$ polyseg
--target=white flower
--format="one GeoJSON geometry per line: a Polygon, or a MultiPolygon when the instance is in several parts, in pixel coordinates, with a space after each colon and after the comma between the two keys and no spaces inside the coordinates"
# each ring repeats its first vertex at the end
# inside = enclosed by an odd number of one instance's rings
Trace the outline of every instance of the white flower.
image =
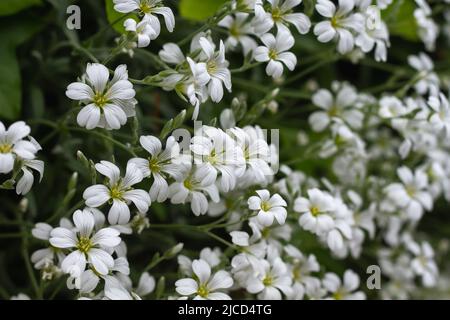
{"type": "Polygon", "coordinates": [[[123,179],[120,175],[120,169],[113,163],[106,161],[102,161],[95,165],[96,170],[107,178],[106,184],[97,184],[86,189],[83,194],[87,206],[95,208],[100,206],[107,202],[112,203],[108,216],[109,223],[113,225],[118,224],[122,225],[127,223],[130,219],[130,210],[128,206],[132,201],[140,213],[146,213],[151,203],[150,196],[146,191],[132,188],[133,185],[142,181],[143,177],[142,171],[132,161],[128,162],[125,176],[123,179]]]}
{"type": "Polygon", "coordinates": [[[192,119],[196,120],[198,116],[200,104],[206,102],[209,96],[207,84],[211,79],[207,71],[206,63],[195,63],[192,59],[188,57],[187,60],[189,68],[191,74],[187,80],[182,83],[182,92],[188,97],[189,101],[194,108],[192,119]]]}
{"type": "Polygon", "coordinates": [[[402,183],[393,183],[386,187],[386,192],[388,197],[401,208],[406,210],[408,217],[414,221],[418,220],[422,217],[424,209],[430,211],[433,206],[433,200],[428,190],[428,178],[425,172],[418,170],[413,174],[409,168],[403,166],[398,169],[397,173],[402,183]]]}
{"type": "Polygon", "coordinates": [[[162,5],[162,0],[114,0],[114,9],[119,12],[124,13],[128,13],[137,11],[141,15],[145,17],[142,19],[147,21],[155,32],[157,38],[161,31],[161,26],[158,17],[155,15],[162,15],[164,18],[166,26],[169,32],[173,32],[175,25],[175,18],[171,9],[162,5]]]}
{"type": "MultiPolygon", "coordinates": [[[[42,278],[50,280],[56,275],[60,273],[60,269],[55,265],[60,265],[60,262],[63,261],[66,256],[60,249],[51,246],[48,242],[50,238],[51,231],[53,230],[53,227],[46,223],[37,223],[34,227],[31,232],[34,237],[40,240],[44,240],[48,245],[48,247],[41,249],[35,251],[31,256],[31,261],[36,269],[42,270],[42,278]]],[[[64,220],[61,219],[60,226],[65,226],[64,220]]],[[[70,223],[70,228],[74,227],[70,223]]]]}
{"type": "Polygon", "coordinates": [[[20,293],[14,296],[11,296],[10,300],[31,300],[31,298],[27,295],[23,293],[20,293]]]}
{"type": "Polygon", "coordinates": [[[313,277],[311,273],[320,271],[320,267],[315,256],[314,255],[304,256],[297,248],[290,244],[286,246],[285,245],[284,249],[287,254],[292,260],[292,264],[288,265],[293,279],[292,294],[288,297],[291,299],[303,299],[304,294],[313,286],[317,278],[313,277]]]}
{"type": "Polygon", "coordinates": [[[268,190],[257,190],[256,192],[259,196],[253,196],[248,199],[248,205],[250,210],[254,210],[258,211],[257,220],[264,226],[269,226],[273,224],[273,220],[276,219],[279,224],[284,224],[287,216],[287,212],[285,207],[288,206],[286,202],[279,194],[275,194],[271,196],[268,190]]]}
{"type": "Polygon", "coordinates": [[[246,288],[248,292],[255,294],[258,293],[258,299],[265,300],[281,300],[282,298],[281,292],[288,296],[290,295],[292,291],[291,287],[292,281],[285,263],[278,257],[271,263],[266,260],[261,260],[259,264],[257,274],[248,280],[246,288]]]}
{"type": "MultiPolygon", "coordinates": [[[[232,128],[236,126],[236,121],[234,113],[231,108],[225,108],[221,113],[219,119],[220,124],[222,128],[222,129],[226,130],[232,128]]],[[[239,102],[236,97],[232,103],[236,101],[239,103],[239,102]]]]}
{"type": "Polygon", "coordinates": [[[249,274],[253,274],[257,268],[259,264],[261,259],[265,256],[267,249],[267,245],[265,241],[258,241],[255,236],[250,237],[250,236],[247,232],[239,231],[233,231],[229,233],[231,235],[233,244],[242,247],[241,253],[237,254],[232,258],[231,265],[233,268],[233,273],[235,278],[241,283],[246,283],[248,279],[249,274]]]}
{"type": "Polygon", "coordinates": [[[137,296],[142,297],[143,297],[153,292],[155,288],[155,281],[154,277],[149,274],[148,272],[143,272],[145,273],[142,273],[139,279],[138,285],[133,291],[137,296]]]}
{"type": "Polygon", "coordinates": [[[429,5],[426,1],[422,0],[415,0],[415,1],[419,7],[414,12],[414,16],[418,26],[418,34],[421,39],[425,45],[427,50],[431,51],[435,50],[435,46],[436,40],[439,34],[439,26],[433,21],[432,16],[432,11],[429,5]]]}
{"type": "Polygon", "coordinates": [[[192,269],[196,279],[188,278],[181,279],[175,282],[176,290],[180,295],[187,296],[195,295],[194,300],[230,300],[230,296],[217,290],[228,289],[233,285],[233,280],[228,272],[220,270],[211,275],[211,266],[205,261],[200,259],[192,261],[192,269]]]}
{"type": "Polygon", "coordinates": [[[408,109],[401,100],[394,96],[386,96],[381,99],[379,103],[380,105],[380,109],[378,113],[380,117],[385,118],[396,118],[401,117],[407,114],[408,113],[408,109]]]}
{"type": "Polygon", "coordinates": [[[283,63],[289,70],[293,71],[297,63],[297,57],[291,52],[287,52],[294,44],[294,39],[288,31],[283,29],[279,30],[276,38],[271,34],[264,34],[261,39],[265,46],[257,47],[254,53],[254,59],[259,62],[269,62],[266,68],[266,74],[275,78],[280,78],[283,73],[283,63]]]}
{"type": "MultiPolygon", "coordinates": [[[[365,25],[365,29],[359,33],[355,40],[355,44],[360,47],[362,51],[366,53],[372,51],[373,48],[375,48],[375,60],[378,62],[382,61],[383,62],[387,61],[387,48],[390,47],[389,36],[389,31],[386,25],[383,21],[374,21],[375,26],[371,26],[365,25]]],[[[378,9],[374,9],[371,7],[367,7],[365,14],[365,18],[367,21],[371,21],[372,16],[379,13],[378,9]],[[375,10],[375,14],[371,11],[375,10]]]]}
{"type": "Polygon", "coordinates": [[[163,49],[159,51],[159,57],[165,62],[169,64],[179,65],[180,64],[186,61],[186,58],[178,45],[174,43],[167,43],[163,45],[163,49]]]}
{"type": "Polygon", "coordinates": [[[256,126],[255,127],[247,126],[242,129],[236,127],[229,130],[230,135],[235,139],[237,145],[242,151],[245,161],[245,165],[240,166],[237,170],[236,175],[238,176],[239,186],[246,186],[258,184],[265,185],[274,173],[269,164],[270,160],[271,150],[264,138],[264,135],[260,127],[256,126]]]}
{"type": "Polygon", "coordinates": [[[16,194],[24,195],[28,193],[33,185],[34,181],[34,177],[32,172],[30,169],[36,170],[39,174],[40,178],[39,177],[39,182],[41,181],[44,173],[44,162],[40,160],[23,160],[23,164],[21,169],[23,174],[19,180],[16,186],[16,194]]]}
{"type": "Polygon", "coordinates": [[[135,164],[142,172],[145,178],[152,176],[154,180],[149,192],[151,200],[154,201],[162,202],[166,200],[168,195],[168,185],[167,180],[170,176],[175,179],[180,179],[182,176],[186,166],[190,163],[189,159],[184,159],[180,153],[180,147],[173,136],[170,136],[167,140],[165,150],[162,150],[162,145],[160,140],[153,136],[140,136],[140,145],[150,154],[150,157],[146,159],[140,158],[134,158],[129,161],[135,164]]]}
{"type": "Polygon", "coordinates": [[[240,42],[245,57],[250,52],[254,50],[257,46],[256,41],[249,35],[253,35],[253,28],[247,20],[250,14],[239,12],[234,16],[228,15],[217,24],[220,26],[229,29],[229,37],[225,40],[225,44],[226,48],[235,49],[240,42]]]}
{"type": "Polygon", "coordinates": [[[416,288],[414,281],[414,273],[411,267],[411,259],[410,255],[403,252],[399,255],[395,252],[395,258],[391,250],[381,249],[379,252],[379,259],[382,272],[390,278],[390,280],[386,286],[382,286],[382,299],[397,299],[406,300],[409,296],[416,288]]]}
{"type": "Polygon", "coordinates": [[[326,273],[323,280],[323,284],[326,289],[332,294],[332,299],[339,300],[363,300],[366,298],[364,293],[361,291],[353,292],[358,289],[360,281],[358,276],[354,271],[348,270],[344,273],[343,284],[337,275],[333,273],[326,273]]]}
{"type": "Polygon", "coordinates": [[[263,34],[272,29],[276,23],[278,30],[283,29],[289,33],[288,25],[293,24],[300,34],[307,34],[311,26],[311,23],[308,17],[304,13],[293,12],[293,8],[301,4],[302,0],[268,0],[270,7],[268,7],[266,12],[261,4],[255,6],[255,18],[253,22],[256,33],[263,34]]]}
{"type": "Polygon", "coordinates": [[[151,40],[155,38],[156,33],[150,25],[146,19],[138,23],[134,19],[130,18],[124,21],[124,26],[126,31],[131,32],[135,34],[137,38],[137,47],[141,48],[149,45],[151,40]]]}
{"type": "Polygon", "coordinates": [[[232,8],[235,9],[239,9],[239,11],[253,11],[255,10],[255,6],[261,4],[263,0],[233,0],[232,3],[232,8]]]}
{"type": "Polygon", "coordinates": [[[213,102],[220,102],[223,97],[223,90],[222,83],[229,92],[231,92],[232,85],[231,80],[231,74],[228,68],[229,63],[225,58],[225,46],[221,40],[220,43],[219,51],[215,53],[215,47],[213,43],[205,37],[200,37],[199,42],[202,50],[206,57],[206,61],[200,62],[197,67],[197,71],[201,70],[202,72],[196,78],[204,78],[208,79],[208,92],[213,102]]]}
{"type": "Polygon", "coordinates": [[[441,93],[438,97],[431,96],[428,101],[428,104],[433,111],[429,119],[430,123],[436,130],[438,132],[444,131],[448,139],[450,136],[450,109],[449,102],[445,95],[441,93]]]}
{"type": "Polygon", "coordinates": [[[350,53],[354,46],[354,36],[351,31],[360,32],[364,27],[364,17],[359,13],[351,13],[355,6],[354,0],[339,0],[339,8],[337,9],[335,4],[329,0],[318,0],[316,6],[316,10],[323,16],[331,20],[319,22],[314,29],[314,34],[318,37],[318,41],[326,43],[334,39],[338,39],[338,51],[342,54],[350,53]]]}
{"type": "Polygon", "coordinates": [[[346,249],[344,240],[353,240],[353,232],[352,227],[354,224],[353,214],[344,203],[341,198],[335,197],[334,199],[335,209],[333,213],[334,224],[334,228],[329,231],[321,236],[322,240],[326,243],[333,253],[338,254],[346,253],[346,249]]]}
{"type": "MultiPolygon", "coordinates": [[[[382,10],[386,9],[393,1],[394,0],[377,0],[376,3],[377,3],[377,7],[382,10]]],[[[361,0],[363,1],[365,0],[361,0]]]]}
{"type": "Polygon", "coordinates": [[[87,261],[93,267],[96,272],[102,275],[107,275],[114,265],[114,261],[111,255],[106,249],[116,247],[121,241],[118,231],[112,228],[104,228],[94,232],[94,228],[95,222],[93,214],[87,210],[77,210],[73,215],[73,221],[75,225],[75,229],[69,229],[62,227],[55,228],[51,231],[49,240],[51,245],[57,248],[68,249],[75,249],[62,261],[61,268],[65,273],[69,273],[73,267],[77,267],[80,273],[85,270],[87,261]]]}
{"type": "Polygon", "coordinates": [[[88,129],[93,129],[97,127],[109,129],[118,129],[127,122],[127,118],[135,115],[135,106],[137,102],[134,98],[135,94],[132,83],[128,79],[127,67],[123,65],[118,66],[115,70],[113,79],[109,82],[109,71],[104,65],[97,63],[88,63],[86,70],[86,75],[83,82],[78,82],[72,83],[67,87],[66,96],[73,100],[79,100],[84,106],[79,113],[77,117],[77,121],[79,125],[88,129]]]}
{"type": "Polygon", "coordinates": [[[432,287],[436,285],[438,278],[439,272],[435,261],[434,260],[434,252],[432,248],[428,242],[424,242],[420,245],[414,242],[410,242],[412,243],[407,244],[408,249],[416,256],[411,262],[411,267],[414,272],[418,275],[422,277],[422,282],[425,287],[432,287]]]}
{"type": "Polygon", "coordinates": [[[25,124],[25,122],[21,121],[13,123],[7,130],[4,125],[0,120],[0,172],[5,174],[11,172],[13,169],[16,157],[23,159],[30,160],[35,158],[35,154],[40,150],[40,146],[36,143],[33,143],[34,139],[29,141],[22,140],[30,134],[31,130],[29,126],[25,124]]]}
{"type": "MultiPolygon", "coordinates": [[[[345,150],[346,152],[345,156],[351,156],[350,151],[359,153],[364,154],[364,142],[360,139],[358,135],[353,132],[350,128],[343,124],[336,122],[331,127],[332,137],[324,142],[319,151],[319,156],[323,158],[328,158],[335,154],[341,150],[345,150]]],[[[337,165],[340,158],[337,158],[333,164],[334,168],[337,165]]]]}
{"type": "Polygon", "coordinates": [[[197,216],[206,214],[208,207],[208,202],[205,193],[216,203],[220,201],[219,192],[216,185],[211,180],[204,176],[204,173],[197,169],[188,172],[180,179],[170,185],[168,190],[171,203],[176,204],[183,204],[187,202],[191,202],[191,211],[197,216]]]}
{"type": "Polygon", "coordinates": [[[108,300],[141,300],[141,298],[134,294],[129,292],[118,279],[112,276],[107,275],[102,278],[105,280],[104,295],[107,301],[108,300]]]}
{"type": "Polygon", "coordinates": [[[313,130],[319,132],[323,131],[332,121],[336,121],[336,119],[342,119],[353,128],[357,129],[361,128],[364,114],[355,107],[358,96],[356,91],[353,87],[346,84],[333,83],[336,94],[335,98],[329,90],[323,89],[318,90],[313,96],[312,99],[312,103],[325,111],[318,111],[311,114],[309,118],[309,122],[313,130]]]}
{"type": "Polygon", "coordinates": [[[304,229],[319,235],[329,231],[334,227],[334,221],[331,214],[335,209],[335,199],[330,195],[315,188],[307,191],[308,195],[308,198],[300,197],[295,200],[294,207],[294,211],[302,213],[299,219],[299,223],[304,229]]]}
{"type": "MultiPolygon", "coordinates": [[[[213,268],[219,265],[221,261],[222,251],[217,247],[213,249],[206,247],[201,250],[199,255],[199,259],[204,261],[208,263],[211,268],[213,268]]],[[[191,277],[193,274],[192,265],[192,261],[189,257],[182,255],[178,255],[177,259],[178,265],[179,263],[180,271],[185,275],[191,277]]]]}
{"type": "Polygon", "coordinates": [[[424,95],[428,93],[433,96],[437,96],[439,94],[439,90],[440,82],[439,78],[434,71],[434,66],[433,62],[429,56],[424,53],[420,53],[419,55],[412,55],[408,57],[408,62],[411,67],[417,70],[420,74],[420,79],[415,83],[414,87],[419,95],[424,95]]]}
{"type": "Polygon", "coordinates": [[[220,129],[208,126],[202,126],[191,140],[190,148],[194,157],[194,162],[198,167],[199,174],[204,176],[204,183],[211,184],[215,182],[220,174],[219,181],[219,185],[222,191],[227,192],[235,188],[236,184],[236,169],[240,168],[245,165],[245,161],[242,149],[237,147],[235,142],[227,133],[220,129]]]}

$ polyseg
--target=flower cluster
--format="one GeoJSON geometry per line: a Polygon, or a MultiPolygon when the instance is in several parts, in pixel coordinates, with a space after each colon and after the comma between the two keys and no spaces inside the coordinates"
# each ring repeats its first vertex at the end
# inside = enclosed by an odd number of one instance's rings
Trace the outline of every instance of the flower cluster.
{"type": "Polygon", "coordinates": [[[50,280],[63,274],[68,274],[67,283],[67,288],[79,290],[80,299],[102,298],[114,300],[119,299],[123,300],[140,299],[154,290],[155,280],[146,272],[142,273],[137,287],[133,288],[129,277],[130,271],[129,264],[126,256],[127,248],[120,236],[121,232],[119,228],[105,225],[105,216],[98,210],[90,208],[85,208],[74,213],[71,221],[66,218],[61,219],[59,227],[54,228],[45,223],[38,223],[32,231],[33,236],[46,242],[49,247],[35,251],[31,258],[36,269],[41,269],[43,279],[50,280]],[[97,288],[102,288],[101,292],[97,288]]]}
{"type": "Polygon", "coordinates": [[[132,46],[140,48],[148,46],[152,40],[156,39],[161,34],[161,23],[157,16],[162,16],[169,32],[173,32],[175,25],[175,18],[172,10],[164,5],[162,0],[114,0],[114,9],[118,12],[127,14],[136,13],[141,20],[137,21],[133,18],[128,18],[123,23],[126,31],[133,35],[132,46]]]}
{"type": "Polygon", "coordinates": [[[34,182],[33,170],[38,172],[41,180],[44,173],[44,162],[36,159],[36,154],[42,148],[34,138],[30,136],[31,128],[22,121],[15,122],[6,129],[3,123],[0,120],[0,174],[8,174],[12,172],[12,178],[3,183],[2,188],[13,188],[15,184],[17,194],[24,195],[30,191],[34,182]],[[16,185],[15,182],[18,176],[21,176],[16,185]]]}

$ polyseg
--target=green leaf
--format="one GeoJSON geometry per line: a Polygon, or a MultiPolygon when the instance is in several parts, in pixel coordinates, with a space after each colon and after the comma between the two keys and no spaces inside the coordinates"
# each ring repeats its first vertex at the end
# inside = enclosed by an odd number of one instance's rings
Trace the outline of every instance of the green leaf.
{"type": "Polygon", "coordinates": [[[114,30],[115,30],[119,33],[123,34],[127,33],[123,25],[124,21],[129,18],[133,18],[137,21],[139,20],[136,14],[127,13],[129,14],[127,14],[118,12],[114,9],[114,5],[113,0],[105,0],[106,13],[108,22],[110,23],[114,30]]]}
{"type": "Polygon", "coordinates": [[[181,0],[180,3],[179,8],[181,16],[187,19],[195,21],[202,21],[214,15],[217,11],[223,4],[227,2],[227,0],[181,0]]]}
{"type": "Polygon", "coordinates": [[[3,61],[0,65],[0,74],[7,75],[9,77],[4,77],[0,84],[0,118],[5,118],[9,120],[14,120],[19,116],[21,108],[21,80],[19,66],[15,54],[15,47],[5,47],[0,47],[0,61],[3,61]]]}
{"type": "Polygon", "coordinates": [[[171,119],[166,123],[161,131],[160,135],[160,139],[164,139],[165,138],[173,131],[178,128],[184,123],[187,111],[186,110],[181,111],[175,118],[171,119]]]}
{"type": "Polygon", "coordinates": [[[391,35],[398,36],[410,41],[419,41],[418,32],[418,28],[416,20],[414,16],[414,12],[416,8],[414,1],[408,0],[399,0],[393,2],[386,10],[382,11],[382,17],[384,21],[386,21],[388,27],[391,35]]]}
{"type": "Polygon", "coordinates": [[[0,189],[3,189],[10,190],[14,189],[15,181],[14,179],[10,179],[4,182],[0,185],[0,189]]]}
{"type": "Polygon", "coordinates": [[[0,74],[5,75],[0,83],[0,118],[4,118],[10,120],[16,120],[20,115],[22,100],[21,86],[22,86],[20,70],[16,55],[16,50],[17,46],[24,42],[42,27],[42,23],[37,20],[19,18],[15,17],[15,19],[10,18],[4,19],[0,22],[0,29],[8,31],[0,33],[0,61],[0,74]]]}
{"type": "Polygon", "coordinates": [[[305,10],[305,14],[307,14],[310,18],[313,15],[315,6],[316,4],[316,0],[305,0],[304,3],[305,10]]]}
{"type": "Polygon", "coordinates": [[[5,16],[14,14],[22,10],[32,6],[41,4],[43,2],[40,0],[1,0],[0,3],[0,16],[5,16]]]}
{"type": "Polygon", "coordinates": [[[165,278],[163,275],[158,281],[155,292],[156,299],[160,299],[164,293],[165,289],[165,278]]]}

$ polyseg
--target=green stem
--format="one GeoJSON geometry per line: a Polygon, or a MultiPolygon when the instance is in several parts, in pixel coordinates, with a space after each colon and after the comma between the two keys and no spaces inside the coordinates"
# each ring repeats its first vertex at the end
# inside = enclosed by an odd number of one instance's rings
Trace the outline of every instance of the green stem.
{"type": "Polygon", "coordinates": [[[300,72],[288,79],[283,83],[283,86],[290,84],[306,76],[325,65],[332,63],[340,59],[339,58],[338,56],[332,56],[331,58],[323,60],[322,59],[309,67],[300,72]]]}
{"type": "Polygon", "coordinates": [[[205,234],[227,246],[236,250],[237,250],[236,246],[232,243],[209,231],[203,231],[205,234]]]}
{"type": "Polygon", "coordinates": [[[63,210],[64,208],[61,210],[58,209],[51,217],[46,220],[47,223],[51,223],[64,216],[67,216],[71,214],[75,211],[83,206],[85,202],[84,200],[80,200],[79,202],[69,209],[67,210],[63,210]]]}
{"type": "Polygon", "coordinates": [[[194,36],[211,28],[215,26],[224,18],[230,14],[234,11],[229,9],[231,9],[231,1],[228,1],[218,10],[214,16],[209,19],[198,29],[193,32],[182,40],[177,43],[180,47],[188,43],[194,36]]]}
{"type": "Polygon", "coordinates": [[[162,69],[167,70],[171,69],[168,65],[159,58],[159,56],[149,51],[142,49],[136,49],[136,53],[139,53],[148,58],[152,61],[158,66],[162,69]]]}
{"type": "Polygon", "coordinates": [[[55,289],[51,294],[48,299],[51,300],[53,300],[55,297],[64,286],[66,283],[66,281],[60,281],[60,282],[55,289]]]}
{"type": "Polygon", "coordinates": [[[162,256],[160,257],[154,261],[152,261],[144,268],[143,272],[146,272],[152,269],[160,263],[165,260],[167,259],[163,256],[162,256]]]}
{"type": "MultiPolygon", "coordinates": [[[[33,268],[30,261],[28,247],[28,233],[24,223],[21,227],[22,240],[21,251],[22,257],[24,260],[27,272],[33,288],[37,299],[42,299],[42,293],[39,285],[35,276],[33,268]]],[[[17,216],[17,220],[22,223],[24,222],[22,215],[23,213],[16,211],[17,216]]]]}
{"type": "Polygon", "coordinates": [[[102,62],[103,65],[107,65],[116,55],[120,54],[125,47],[131,42],[135,40],[133,39],[129,39],[125,36],[120,42],[110,53],[107,58],[105,58],[102,62]]]}
{"type": "Polygon", "coordinates": [[[261,65],[261,62],[256,62],[254,63],[249,64],[245,64],[241,67],[236,69],[230,69],[231,73],[239,73],[244,72],[248,70],[258,66],[261,65]]]}
{"type": "Polygon", "coordinates": [[[203,233],[229,247],[236,249],[236,246],[230,242],[222,238],[211,232],[204,227],[209,226],[207,225],[203,225],[197,226],[181,224],[152,224],[151,223],[150,228],[174,229],[192,229],[200,232],[203,233]]]}
{"type": "Polygon", "coordinates": [[[134,157],[136,157],[137,156],[133,150],[124,144],[118,141],[113,138],[98,132],[97,131],[89,130],[83,128],[71,127],[66,127],[69,131],[86,133],[106,140],[112,143],[118,147],[129,153],[134,157]]]}
{"type": "Polygon", "coordinates": [[[422,79],[423,79],[424,75],[421,73],[419,73],[409,81],[401,88],[394,94],[399,98],[402,98],[407,94],[408,90],[412,87],[418,82],[422,79]]]}
{"type": "Polygon", "coordinates": [[[33,119],[29,121],[31,123],[42,124],[53,128],[66,129],[73,132],[79,132],[89,134],[106,140],[111,142],[118,147],[126,151],[132,155],[132,156],[136,157],[136,155],[134,151],[129,147],[113,138],[96,131],[83,128],[73,127],[60,126],[51,121],[43,119],[33,119]]]}

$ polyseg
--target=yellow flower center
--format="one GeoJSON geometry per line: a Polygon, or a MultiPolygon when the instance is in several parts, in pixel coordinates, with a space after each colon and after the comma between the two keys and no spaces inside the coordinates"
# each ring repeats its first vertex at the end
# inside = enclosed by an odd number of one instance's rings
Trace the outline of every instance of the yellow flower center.
{"type": "Polygon", "coordinates": [[[346,144],[347,142],[347,140],[343,137],[341,135],[337,135],[335,138],[335,144],[338,146],[342,146],[346,144]]]}
{"type": "Polygon", "coordinates": [[[407,186],[406,189],[407,194],[411,197],[414,197],[417,191],[415,187],[413,186],[407,186]]]}
{"type": "Polygon", "coordinates": [[[235,22],[234,24],[232,24],[229,30],[231,36],[236,37],[236,38],[240,36],[241,35],[239,27],[235,22]]]}
{"type": "Polygon", "coordinates": [[[108,103],[108,99],[107,98],[103,93],[97,92],[94,97],[93,100],[94,103],[97,107],[102,108],[108,103]]]}
{"type": "Polygon", "coordinates": [[[276,7],[274,9],[273,7],[272,14],[272,19],[276,22],[280,21],[281,20],[282,20],[283,13],[282,12],[280,9],[281,8],[276,7]]]}
{"type": "Polygon", "coordinates": [[[270,236],[270,229],[268,228],[263,228],[265,229],[261,230],[261,233],[262,237],[266,239],[267,238],[270,236]]]}
{"type": "Polygon", "coordinates": [[[342,300],[344,298],[344,294],[339,290],[337,291],[333,294],[333,298],[336,300],[342,300]]]}
{"type": "Polygon", "coordinates": [[[189,190],[192,190],[193,189],[193,185],[190,179],[186,179],[183,183],[184,187],[189,190]]]}
{"type": "Polygon", "coordinates": [[[269,202],[265,201],[262,201],[261,204],[261,210],[265,211],[266,212],[270,210],[271,208],[271,204],[270,206],[269,202]]]}
{"type": "Polygon", "coordinates": [[[197,291],[197,293],[200,297],[205,298],[208,296],[209,292],[209,291],[205,285],[200,285],[197,291]]]}
{"type": "Polygon", "coordinates": [[[123,199],[123,193],[124,193],[122,189],[119,185],[116,185],[112,187],[109,192],[112,199],[116,199],[121,200],[123,199]]]}
{"type": "Polygon", "coordinates": [[[244,151],[244,157],[247,162],[250,158],[250,152],[247,146],[244,151]]]}
{"type": "Polygon", "coordinates": [[[146,14],[151,13],[151,12],[153,8],[149,3],[149,2],[144,0],[140,2],[139,9],[142,13],[146,14]]]}
{"type": "Polygon", "coordinates": [[[301,272],[299,267],[297,266],[295,267],[294,267],[292,272],[292,276],[295,281],[299,281],[301,278],[301,272]]]}
{"type": "Polygon", "coordinates": [[[215,149],[213,149],[207,159],[207,161],[214,165],[215,164],[219,161],[218,160],[217,154],[215,149]]]}
{"type": "Polygon", "coordinates": [[[211,60],[207,62],[207,70],[209,74],[214,74],[217,70],[217,65],[215,60],[211,60]]]}
{"type": "Polygon", "coordinates": [[[0,144],[0,153],[5,154],[10,153],[12,151],[13,147],[11,144],[3,143],[5,144],[0,144]]]}
{"type": "Polygon", "coordinates": [[[340,26],[339,18],[335,16],[334,15],[331,19],[331,24],[333,28],[339,28],[340,26]]]}
{"type": "Polygon", "coordinates": [[[153,159],[149,159],[149,167],[150,171],[156,173],[160,172],[161,167],[160,166],[159,162],[157,158],[151,158],[153,159]]]}
{"type": "Polygon", "coordinates": [[[270,59],[275,60],[278,58],[278,54],[274,49],[270,49],[268,55],[270,59]]]}
{"type": "Polygon", "coordinates": [[[328,115],[331,117],[335,117],[339,115],[339,108],[336,106],[332,106],[328,111],[328,115]]]}
{"type": "Polygon", "coordinates": [[[314,206],[310,208],[311,214],[315,217],[317,217],[320,213],[320,211],[318,207],[314,206]]]}
{"type": "Polygon", "coordinates": [[[82,252],[83,253],[87,253],[93,246],[93,244],[89,237],[80,237],[76,246],[78,250],[82,252]]]}
{"type": "Polygon", "coordinates": [[[263,281],[264,286],[271,286],[273,284],[273,280],[272,276],[268,275],[266,275],[263,280],[262,283],[263,281]]]}

